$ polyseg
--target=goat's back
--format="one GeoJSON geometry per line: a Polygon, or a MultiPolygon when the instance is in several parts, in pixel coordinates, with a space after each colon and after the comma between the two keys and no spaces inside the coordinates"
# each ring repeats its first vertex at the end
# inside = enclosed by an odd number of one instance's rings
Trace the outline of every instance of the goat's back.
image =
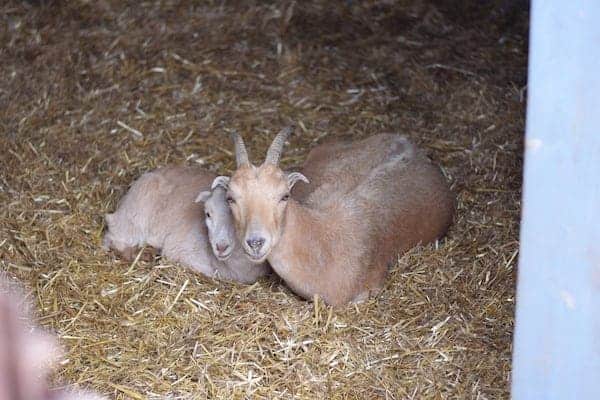
{"type": "Polygon", "coordinates": [[[325,143],[318,146],[310,151],[303,165],[301,172],[310,180],[309,184],[295,185],[293,193],[294,197],[310,206],[324,207],[334,198],[348,193],[353,190],[367,177],[369,173],[386,159],[394,155],[409,153],[413,153],[413,147],[403,136],[392,134],[377,134],[362,140],[352,142],[344,141],[325,143]]]}
{"type": "Polygon", "coordinates": [[[146,243],[160,248],[165,235],[169,232],[186,230],[186,226],[198,225],[201,220],[203,211],[202,205],[194,203],[195,198],[199,191],[209,188],[214,175],[202,169],[184,166],[167,166],[145,173],[132,184],[126,195],[122,198],[112,219],[121,223],[126,223],[134,225],[132,231],[136,231],[143,235],[146,243]]]}
{"type": "Polygon", "coordinates": [[[368,258],[378,264],[388,264],[395,255],[406,251],[418,244],[427,244],[439,238],[445,234],[452,221],[455,208],[455,198],[441,170],[417,150],[411,157],[393,156],[374,169],[364,181],[352,193],[365,217],[365,226],[368,230],[372,251],[368,258]]]}
{"type": "Polygon", "coordinates": [[[420,243],[426,244],[444,235],[452,220],[456,201],[442,172],[404,136],[393,134],[379,134],[353,143],[343,142],[319,145],[309,153],[302,171],[311,181],[311,185],[296,185],[304,188],[293,194],[309,207],[325,209],[337,208],[338,203],[355,210],[356,225],[348,228],[357,231],[355,236],[361,236],[364,241],[364,256],[363,265],[386,264],[397,254],[404,252],[420,243]]]}

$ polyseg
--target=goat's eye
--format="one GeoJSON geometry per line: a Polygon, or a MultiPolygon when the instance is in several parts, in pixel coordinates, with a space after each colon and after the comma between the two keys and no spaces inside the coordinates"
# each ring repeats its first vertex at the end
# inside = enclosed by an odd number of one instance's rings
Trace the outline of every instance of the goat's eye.
{"type": "Polygon", "coordinates": [[[283,197],[282,195],[281,201],[285,202],[289,200],[290,196],[289,192],[287,195],[286,193],[283,197]]]}
{"type": "Polygon", "coordinates": [[[205,213],[206,218],[209,218],[210,220],[211,216],[209,212],[208,212],[205,213]]]}
{"type": "Polygon", "coordinates": [[[235,200],[230,196],[229,195],[226,199],[227,203],[230,204],[234,204],[235,202],[235,200]]]}

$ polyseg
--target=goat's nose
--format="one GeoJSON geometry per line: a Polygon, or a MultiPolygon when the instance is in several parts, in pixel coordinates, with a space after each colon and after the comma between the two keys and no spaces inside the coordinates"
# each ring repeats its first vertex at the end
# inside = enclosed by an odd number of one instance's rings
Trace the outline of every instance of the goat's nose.
{"type": "Polygon", "coordinates": [[[216,246],[216,248],[219,253],[223,253],[229,248],[229,244],[225,243],[217,243],[216,246]]]}
{"type": "Polygon", "coordinates": [[[265,242],[265,239],[260,237],[252,237],[254,238],[247,239],[246,242],[250,248],[256,252],[261,249],[265,242]]]}

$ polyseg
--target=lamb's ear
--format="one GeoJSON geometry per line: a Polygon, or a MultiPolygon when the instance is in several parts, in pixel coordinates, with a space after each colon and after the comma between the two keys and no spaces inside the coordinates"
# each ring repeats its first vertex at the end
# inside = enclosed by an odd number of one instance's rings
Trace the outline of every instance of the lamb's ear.
{"type": "Polygon", "coordinates": [[[308,184],[309,180],[301,173],[297,172],[292,172],[287,175],[288,185],[289,189],[292,189],[295,184],[299,181],[302,181],[308,184]]]}
{"type": "Polygon", "coordinates": [[[214,180],[211,186],[211,190],[213,190],[217,188],[217,187],[221,187],[227,190],[228,188],[230,178],[226,176],[219,176],[214,179],[214,180]]]}
{"type": "Polygon", "coordinates": [[[203,203],[207,201],[211,195],[211,192],[209,191],[203,191],[199,193],[195,200],[195,203],[203,203]]]}

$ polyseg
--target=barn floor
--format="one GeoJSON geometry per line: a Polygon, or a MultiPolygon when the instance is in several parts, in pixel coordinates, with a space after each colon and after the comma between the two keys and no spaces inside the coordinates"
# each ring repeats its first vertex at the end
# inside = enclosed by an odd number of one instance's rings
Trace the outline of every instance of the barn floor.
{"type": "Polygon", "coordinates": [[[57,386],[75,383],[118,399],[288,398],[309,399],[508,399],[520,204],[527,40],[527,12],[512,14],[493,2],[401,0],[280,2],[236,1],[175,2],[59,1],[39,4],[10,0],[0,6],[0,63],[0,243],[1,269],[27,285],[42,325],[59,334],[67,352],[54,378],[57,386]],[[275,132],[293,120],[302,132],[291,139],[283,161],[286,166],[299,165],[313,144],[332,137],[362,137],[388,131],[406,133],[445,170],[459,199],[456,222],[438,248],[425,246],[400,257],[381,296],[365,303],[336,310],[300,300],[273,276],[249,287],[210,280],[163,260],[127,264],[99,249],[104,213],[112,210],[132,179],[155,166],[179,162],[196,163],[226,174],[234,167],[226,130],[237,128],[258,160],[275,132]]]}

